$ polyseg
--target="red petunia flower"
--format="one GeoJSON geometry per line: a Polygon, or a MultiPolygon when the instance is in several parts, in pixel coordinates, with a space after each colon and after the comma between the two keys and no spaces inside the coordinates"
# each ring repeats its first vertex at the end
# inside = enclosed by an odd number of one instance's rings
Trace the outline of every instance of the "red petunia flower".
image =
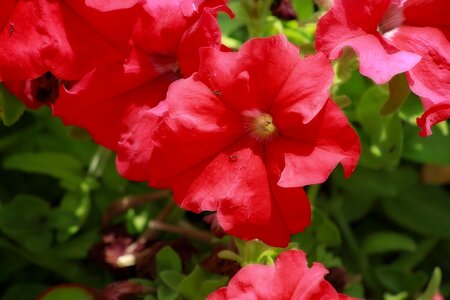
{"type": "Polygon", "coordinates": [[[98,0],[58,0],[54,1],[44,0],[2,0],[0,6],[0,81],[11,80],[24,80],[33,79],[50,71],[59,78],[67,80],[74,80],[79,79],[98,65],[123,57],[128,51],[131,32],[139,11],[138,0],[121,1],[121,5],[98,0]],[[102,11],[110,6],[117,10],[102,11]]]}
{"type": "MultiPolygon", "coordinates": [[[[91,134],[96,142],[112,149],[116,149],[120,136],[131,130],[139,116],[141,110],[156,106],[165,96],[170,83],[184,76],[190,76],[198,67],[198,49],[205,46],[221,48],[221,33],[216,17],[217,11],[229,11],[222,1],[210,0],[148,0],[144,6],[143,12],[137,21],[133,34],[133,42],[135,47],[127,59],[119,60],[112,64],[98,68],[87,75],[76,85],[68,91],[63,89],[54,109],[55,114],[61,117],[65,124],[76,125],[87,129],[91,134]]],[[[137,180],[145,180],[148,178],[137,178],[129,176],[124,171],[124,176],[137,180]]]]}
{"type": "Polygon", "coordinates": [[[318,50],[326,53],[330,59],[336,59],[340,54],[343,47],[348,46],[354,49],[360,59],[360,72],[364,75],[369,77],[379,84],[389,81],[393,75],[407,71],[407,75],[410,87],[413,92],[420,96],[426,112],[418,121],[418,125],[422,128],[421,135],[426,136],[431,134],[431,126],[450,117],[449,107],[450,99],[450,20],[447,13],[450,9],[450,2],[446,0],[335,0],[332,9],[320,20],[318,25],[316,45],[318,50]]]}
{"type": "Polygon", "coordinates": [[[147,128],[156,112],[151,111],[143,112],[135,130],[130,132],[130,141],[121,145],[127,149],[119,152],[119,171],[123,168],[122,162],[138,159],[127,172],[149,177],[149,184],[158,187],[172,187],[175,201],[182,207],[195,212],[205,211],[216,211],[219,222],[226,232],[247,240],[257,238],[275,246],[287,246],[291,234],[301,231],[310,223],[310,205],[301,186],[324,182],[335,167],[341,162],[347,177],[351,174],[358,160],[360,149],[358,138],[343,114],[334,102],[328,98],[330,86],[333,80],[333,72],[330,63],[322,54],[300,59],[299,50],[280,35],[269,39],[255,39],[248,42],[237,53],[226,53],[210,48],[203,48],[200,52],[201,62],[199,72],[187,79],[174,82],[170,87],[166,99],[168,111],[153,138],[157,147],[152,151],[152,127],[147,128]]]}
{"type": "Polygon", "coordinates": [[[208,300],[242,299],[251,300],[282,300],[287,299],[310,300],[350,300],[354,298],[338,293],[329,282],[323,278],[328,272],[322,264],[314,262],[311,268],[309,268],[305,253],[299,250],[290,250],[279,255],[274,265],[270,266],[258,265],[248,265],[241,269],[230,281],[227,287],[222,287],[207,297],[208,300]]]}

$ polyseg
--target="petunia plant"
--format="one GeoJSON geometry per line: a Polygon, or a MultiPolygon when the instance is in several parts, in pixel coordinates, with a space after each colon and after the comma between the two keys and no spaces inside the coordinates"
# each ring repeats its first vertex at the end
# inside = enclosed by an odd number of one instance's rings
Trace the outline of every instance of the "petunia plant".
{"type": "Polygon", "coordinates": [[[0,159],[2,163],[0,189],[0,269],[1,299],[43,300],[196,299],[336,299],[431,300],[449,298],[450,212],[450,141],[447,120],[450,115],[450,3],[446,0],[91,0],[5,0],[0,2],[0,159]]]}

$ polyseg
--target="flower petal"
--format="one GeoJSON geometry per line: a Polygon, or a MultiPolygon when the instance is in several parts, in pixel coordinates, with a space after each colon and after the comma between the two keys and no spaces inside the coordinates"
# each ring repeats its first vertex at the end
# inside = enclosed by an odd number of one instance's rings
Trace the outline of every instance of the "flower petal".
{"type": "Polygon", "coordinates": [[[152,107],[164,99],[168,86],[172,80],[163,77],[159,77],[145,55],[136,52],[136,56],[131,56],[128,62],[124,65],[118,63],[104,68],[100,68],[90,73],[68,91],[63,89],[60,90],[60,97],[56,102],[54,109],[55,115],[60,116],[66,125],[76,125],[87,129],[91,134],[96,142],[112,149],[116,149],[121,133],[127,129],[127,115],[135,113],[140,109],[152,107]]]}
{"type": "Polygon", "coordinates": [[[329,95],[329,91],[333,81],[334,75],[330,61],[321,53],[307,57],[299,61],[293,68],[289,74],[274,101],[270,110],[270,112],[275,118],[279,115],[288,112],[294,112],[302,117],[301,123],[307,123],[313,119],[326,103],[329,95]]]}
{"type": "Polygon", "coordinates": [[[139,18],[135,27],[133,34],[133,40],[136,46],[148,53],[175,53],[177,46],[182,35],[188,25],[187,20],[182,13],[179,0],[146,0],[146,4],[144,6],[144,11],[139,18]]]}
{"type": "Polygon", "coordinates": [[[141,0],[123,0],[119,1],[101,0],[85,0],[86,5],[88,6],[104,12],[120,9],[128,9],[142,2],[141,0]]]}
{"type": "Polygon", "coordinates": [[[287,246],[291,234],[304,229],[310,223],[309,204],[302,189],[288,189],[284,190],[278,187],[273,191],[271,186],[276,186],[276,182],[269,183],[264,162],[261,157],[262,153],[262,146],[257,147],[249,140],[245,138],[210,159],[195,166],[172,180],[172,186],[175,201],[183,208],[196,212],[207,210],[216,210],[219,223],[226,232],[245,240],[259,239],[270,245],[282,247],[287,246]]]}
{"type": "Polygon", "coordinates": [[[319,20],[316,35],[316,48],[324,53],[332,59],[336,59],[340,54],[335,53],[331,56],[332,51],[336,52],[336,48],[342,49],[342,44],[351,39],[368,34],[373,34],[377,32],[377,28],[388,8],[392,0],[367,0],[363,1],[357,0],[334,0],[332,8],[319,20]]]}
{"type": "Polygon", "coordinates": [[[426,109],[441,102],[450,101],[450,43],[439,29],[427,27],[423,28],[415,27],[401,27],[396,30],[392,36],[392,40],[398,48],[419,54],[423,57],[418,64],[408,72],[408,77],[411,90],[422,98],[422,101],[426,109]]]}
{"type": "Polygon", "coordinates": [[[344,168],[344,173],[346,177],[350,176],[356,166],[360,153],[360,146],[358,137],[348,122],[344,114],[332,100],[328,100],[322,111],[308,124],[299,126],[301,118],[291,113],[283,116],[275,121],[282,135],[267,147],[267,161],[280,176],[279,185],[283,187],[295,187],[321,183],[325,181],[339,162],[344,168]]]}
{"type": "Polygon", "coordinates": [[[305,253],[299,250],[288,250],[279,255],[274,265],[262,265],[254,264],[243,267],[230,281],[226,288],[222,288],[209,296],[207,300],[232,299],[246,299],[250,300],[259,299],[301,299],[308,300],[317,299],[326,300],[353,299],[337,293],[335,289],[324,279],[324,275],[328,273],[322,264],[314,262],[311,268],[308,267],[308,262],[305,253]]]}
{"type": "Polygon", "coordinates": [[[150,164],[150,160],[155,146],[152,137],[158,125],[162,118],[161,114],[168,110],[167,109],[165,101],[161,101],[159,105],[151,109],[140,109],[127,116],[126,122],[128,125],[128,129],[122,133],[118,144],[116,162],[117,169],[120,175],[130,180],[139,181],[147,181],[149,177],[150,164]]]}
{"type": "Polygon", "coordinates": [[[406,51],[401,51],[390,45],[383,39],[377,31],[377,28],[389,7],[391,0],[369,0],[365,1],[353,0],[334,0],[332,9],[319,21],[316,36],[316,47],[319,51],[323,51],[329,58],[333,60],[338,58],[341,54],[344,47],[350,47],[358,54],[360,65],[360,73],[374,80],[378,84],[387,83],[394,75],[405,72],[411,68],[420,60],[420,56],[406,51]]]}
{"type": "Polygon", "coordinates": [[[0,12],[1,16],[0,49],[0,82],[6,80],[22,80],[31,79],[39,76],[46,72],[47,68],[41,59],[40,48],[49,42],[49,33],[43,25],[43,17],[41,11],[37,9],[35,1],[14,1],[14,5],[8,1],[1,4],[1,8],[6,10],[0,12]]]}
{"type": "Polygon", "coordinates": [[[264,112],[268,112],[272,103],[283,86],[287,78],[300,59],[299,49],[289,42],[284,35],[278,35],[273,37],[264,39],[260,38],[252,39],[247,42],[241,47],[236,64],[236,74],[248,73],[248,84],[253,96],[251,99],[256,102],[235,100],[233,107],[238,107],[241,111],[254,109],[258,109],[264,112]]]}
{"type": "Polygon", "coordinates": [[[151,162],[153,167],[150,171],[150,185],[155,186],[164,186],[165,181],[179,174],[185,170],[218,153],[222,149],[230,145],[244,134],[242,129],[240,116],[227,108],[222,102],[206,85],[192,77],[176,81],[170,87],[167,94],[167,100],[169,116],[166,120],[162,122],[154,136],[155,142],[161,150],[156,149],[151,162]]]}
{"type": "Polygon", "coordinates": [[[221,31],[217,20],[215,16],[205,10],[196,22],[190,26],[188,30],[184,33],[179,43],[177,51],[178,62],[182,73],[185,78],[188,77],[198,70],[200,62],[199,55],[199,49],[202,47],[210,47],[219,49],[221,44],[221,31]]]}
{"type": "Polygon", "coordinates": [[[443,31],[447,38],[450,39],[450,18],[448,17],[448,13],[450,10],[450,1],[444,0],[435,0],[431,1],[427,0],[407,0],[403,6],[403,10],[405,19],[403,25],[407,26],[422,27],[433,27],[438,28],[443,31]]]}
{"type": "Polygon", "coordinates": [[[421,130],[419,133],[423,138],[432,134],[431,127],[438,123],[450,118],[450,100],[448,101],[439,103],[427,109],[421,117],[417,119],[417,123],[421,130]]]}
{"type": "Polygon", "coordinates": [[[375,83],[380,84],[386,83],[395,75],[409,70],[415,66],[421,59],[420,55],[410,52],[399,50],[389,44],[378,34],[372,34],[364,35],[347,40],[338,45],[330,54],[330,58],[333,59],[337,58],[340,54],[341,49],[345,47],[351,47],[355,52],[359,59],[359,69],[360,73],[372,79],[375,83]]]}
{"type": "Polygon", "coordinates": [[[283,85],[287,77],[300,59],[299,54],[299,49],[288,42],[285,36],[279,35],[271,38],[259,39],[251,39],[243,45],[238,53],[224,53],[211,49],[201,49],[201,58],[202,61],[199,72],[199,76],[207,85],[220,92],[225,102],[236,111],[242,111],[258,109],[259,111],[266,112],[270,109],[270,106],[283,85]],[[277,77],[272,75],[277,73],[277,77]]]}

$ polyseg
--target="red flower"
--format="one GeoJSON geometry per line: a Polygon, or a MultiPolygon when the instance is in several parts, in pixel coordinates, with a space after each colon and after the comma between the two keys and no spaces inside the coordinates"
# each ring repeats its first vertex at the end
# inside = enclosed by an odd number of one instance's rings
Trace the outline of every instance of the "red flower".
{"type": "Polygon", "coordinates": [[[328,98],[333,73],[330,63],[322,54],[300,59],[299,50],[280,35],[269,39],[256,39],[246,42],[238,53],[226,53],[210,48],[201,48],[201,63],[199,72],[187,79],[174,82],[169,89],[167,96],[168,112],[154,136],[157,147],[152,152],[152,142],[150,136],[153,127],[145,129],[152,119],[152,111],[143,112],[135,131],[130,133],[130,141],[121,145],[126,149],[119,152],[119,170],[123,169],[121,162],[137,159],[139,163],[126,165],[128,173],[136,173],[138,177],[148,176],[151,186],[172,188],[176,202],[186,209],[196,212],[205,211],[216,211],[219,222],[226,232],[247,240],[257,238],[275,246],[287,246],[291,234],[301,231],[310,223],[310,205],[301,186],[320,183],[326,179],[339,162],[343,165],[346,177],[351,174],[358,160],[360,148],[357,136],[336,104],[328,98]]]}
{"type": "Polygon", "coordinates": [[[122,1],[121,6],[114,4],[105,4],[105,1],[95,0],[76,1],[62,0],[51,1],[45,0],[32,0],[28,1],[20,0],[2,0],[0,6],[0,81],[9,80],[21,80],[32,79],[50,71],[59,78],[70,80],[79,79],[98,65],[123,57],[127,50],[133,25],[138,12],[138,6],[132,7],[140,0],[132,0],[122,1]],[[109,5],[119,10],[105,12],[93,8],[105,9],[109,5]]]}
{"type": "Polygon", "coordinates": [[[364,1],[354,0],[335,0],[332,8],[320,21],[318,25],[316,45],[318,50],[323,51],[332,59],[336,59],[340,54],[342,48],[346,46],[352,47],[360,58],[360,73],[371,78],[378,84],[388,82],[393,75],[407,71],[407,76],[411,90],[421,97],[426,112],[418,122],[422,129],[421,136],[431,135],[430,127],[436,123],[450,117],[449,109],[439,112],[437,117],[436,112],[444,103],[450,103],[450,20],[447,13],[450,9],[450,2],[446,0],[368,0],[364,1]]]}
{"type": "MultiPolygon", "coordinates": [[[[55,107],[54,113],[61,117],[65,124],[76,125],[87,129],[92,135],[96,142],[115,150],[121,134],[126,134],[135,124],[135,119],[139,119],[140,110],[153,107],[165,98],[169,84],[183,76],[190,76],[198,67],[198,48],[205,46],[220,48],[221,44],[221,33],[215,15],[220,10],[228,10],[222,1],[166,0],[149,0],[144,6],[143,12],[137,22],[133,35],[134,49],[125,61],[119,60],[112,64],[98,68],[86,76],[69,91],[63,89],[55,107]],[[189,6],[191,10],[184,7],[189,6]]],[[[129,179],[140,179],[128,176],[129,179]]]]}
{"type": "Polygon", "coordinates": [[[279,255],[274,266],[256,265],[248,265],[241,269],[230,281],[227,287],[221,288],[208,296],[208,300],[242,299],[275,300],[289,299],[308,300],[348,300],[355,299],[338,293],[324,277],[328,272],[322,264],[314,262],[311,268],[309,268],[305,253],[299,250],[290,250],[279,255]]]}

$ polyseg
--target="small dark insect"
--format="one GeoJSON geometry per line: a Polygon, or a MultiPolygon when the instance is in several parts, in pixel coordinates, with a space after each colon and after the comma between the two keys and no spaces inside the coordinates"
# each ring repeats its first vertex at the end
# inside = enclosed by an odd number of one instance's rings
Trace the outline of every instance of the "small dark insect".
{"type": "Polygon", "coordinates": [[[230,155],[228,156],[229,160],[230,161],[234,162],[237,161],[238,155],[236,154],[232,154],[234,155],[230,155]]]}
{"type": "Polygon", "coordinates": [[[217,96],[222,96],[222,93],[218,90],[213,90],[212,93],[217,96]]]}
{"type": "Polygon", "coordinates": [[[11,22],[9,25],[9,35],[12,35],[15,29],[15,23],[11,22]]]}

